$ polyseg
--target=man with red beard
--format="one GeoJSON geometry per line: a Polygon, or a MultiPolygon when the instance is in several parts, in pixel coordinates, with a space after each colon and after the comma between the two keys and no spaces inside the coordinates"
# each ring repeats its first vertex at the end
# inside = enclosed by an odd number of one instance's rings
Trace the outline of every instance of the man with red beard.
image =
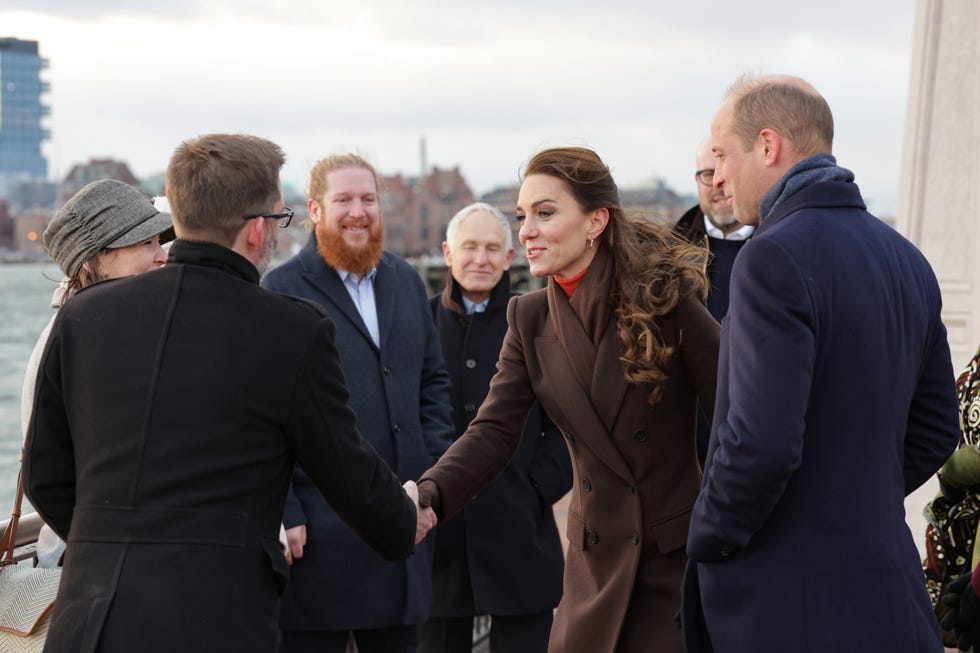
{"type": "MultiPolygon", "coordinates": [[[[444,366],[423,283],[416,271],[401,258],[384,251],[377,176],[372,166],[356,154],[332,155],[318,162],[311,171],[308,208],[315,228],[304,250],[264,277],[263,287],[310,300],[325,308],[336,324],[336,342],[360,431],[402,480],[416,479],[446,450],[455,435],[450,406],[450,380],[444,366]]],[[[410,653],[415,651],[418,625],[426,621],[431,600],[431,542],[422,542],[405,562],[389,563],[357,539],[325,502],[302,469],[297,467],[283,517],[292,567],[291,580],[283,598],[280,620],[283,653],[344,652],[352,636],[360,653],[410,653]]]]}
{"type": "MultiPolygon", "coordinates": [[[[736,220],[733,210],[723,193],[712,185],[715,163],[710,137],[702,142],[697,151],[695,179],[698,188],[699,204],[691,208],[680,218],[675,226],[675,231],[690,242],[706,247],[712,254],[706,271],[711,285],[706,308],[719,323],[728,312],[730,277],[735,258],[755,230],[754,226],[742,224],[736,220]]],[[[711,424],[699,409],[697,444],[699,461],[704,465],[710,433],[711,424]]]]}

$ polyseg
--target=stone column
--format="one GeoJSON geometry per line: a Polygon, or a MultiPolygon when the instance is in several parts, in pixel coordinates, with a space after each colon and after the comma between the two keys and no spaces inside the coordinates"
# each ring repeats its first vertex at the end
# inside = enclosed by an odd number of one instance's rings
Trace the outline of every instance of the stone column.
{"type": "Polygon", "coordinates": [[[964,367],[980,344],[980,291],[978,261],[980,253],[980,99],[980,4],[976,0],[917,0],[915,28],[897,226],[898,230],[921,249],[936,271],[943,291],[945,323],[948,329],[954,369],[958,371],[964,367]]]}
{"type": "MultiPolygon", "coordinates": [[[[943,318],[948,330],[954,371],[960,373],[980,344],[980,292],[978,260],[980,253],[980,104],[980,4],[975,0],[917,0],[897,224],[897,229],[921,249],[936,271],[943,293],[944,307],[943,318]]],[[[921,510],[939,489],[934,478],[905,500],[907,520],[919,549],[923,551],[925,522],[921,510]]]]}

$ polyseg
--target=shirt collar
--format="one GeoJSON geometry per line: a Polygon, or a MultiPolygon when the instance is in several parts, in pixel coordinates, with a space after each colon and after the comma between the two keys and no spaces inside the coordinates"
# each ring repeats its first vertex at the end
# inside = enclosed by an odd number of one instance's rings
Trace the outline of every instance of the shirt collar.
{"type": "Polygon", "coordinates": [[[481,313],[485,311],[489,302],[489,298],[479,303],[475,303],[464,296],[463,298],[463,302],[466,314],[481,313]]]}
{"type": "Polygon", "coordinates": [[[373,283],[377,273],[377,269],[375,266],[371,271],[362,278],[359,279],[356,274],[353,273],[346,270],[338,269],[336,271],[340,278],[345,284],[350,283],[357,285],[365,281],[371,282],[373,283]]]}
{"type": "Polygon", "coordinates": [[[713,238],[718,239],[735,241],[746,240],[753,234],[755,227],[751,225],[743,225],[736,230],[726,235],[722,230],[717,227],[709,220],[707,216],[703,217],[705,229],[708,235],[713,238]]]}

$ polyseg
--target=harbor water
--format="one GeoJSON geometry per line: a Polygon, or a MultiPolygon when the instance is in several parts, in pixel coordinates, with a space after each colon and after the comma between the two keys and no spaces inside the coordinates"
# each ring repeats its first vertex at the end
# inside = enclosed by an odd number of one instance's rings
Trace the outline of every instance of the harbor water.
{"type": "MultiPolygon", "coordinates": [[[[13,501],[22,441],[20,410],[22,386],[26,364],[40,332],[54,313],[49,302],[62,274],[53,263],[45,264],[0,264],[0,515],[0,519],[6,519],[13,501]]],[[[33,511],[26,504],[23,512],[33,511]]]]}

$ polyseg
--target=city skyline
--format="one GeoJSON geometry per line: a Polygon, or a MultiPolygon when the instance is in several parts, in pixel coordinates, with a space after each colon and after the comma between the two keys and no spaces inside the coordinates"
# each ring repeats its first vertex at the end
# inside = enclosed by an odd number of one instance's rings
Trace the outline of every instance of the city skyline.
{"type": "Polygon", "coordinates": [[[157,4],[103,0],[77,5],[59,0],[10,0],[0,10],[1,35],[39,41],[48,69],[51,140],[45,148],[52,180],[62,178],[73,164],[104,156],[127,161],[140,179],[161,172],[178,142],[211,131],[242,131],[270,138],[287,150],[284,180],[302,190],[309,167],[323,154],[357,150],[388,174],[418,175],[421,167],[420,138],[426,138],[429,164],[445,168],[459,166],[476,195],[517,181],[521,165],[541,148],[569,144],[593,147],[611,167],[620,187],[629,188],[659,177],[681,194],[694,194],[694,153],[727,86],[742,72],[797,74],[809,80],[826,96],[838,120],[835,151],[841,164],[854,170],[873,211],[894,215],[897,201],[914,16],[914,1],[847,3],[829,0],[800,17],[775,0],[693,6],[662,2],[610,2],[597,9],[589,2],[545,0],[530,7],[509,1],[468,6],[424,0],[408,6],[384,0],[356,7],[334,2],[294,2],[272,15],[265,3],[174,0],[163,13],[157,4]]]}

